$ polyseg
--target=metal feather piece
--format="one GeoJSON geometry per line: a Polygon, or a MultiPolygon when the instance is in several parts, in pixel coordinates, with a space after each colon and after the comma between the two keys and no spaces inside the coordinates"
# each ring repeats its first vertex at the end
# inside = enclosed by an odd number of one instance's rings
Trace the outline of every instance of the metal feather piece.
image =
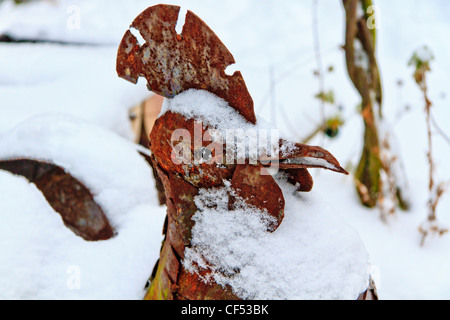
{"type": "Polygon", "coordinates": [[[12,160],[0,160],[0,169],[25,177],[30,183],[34,183],[44,196],[50,205],[61,217],[65,225],[77,235],[88,241],[95,241],[111,239],[114,235],[114,231],[102,209],[95,201],[91,191],[69,173],[57,165],[30,159],[16,159],[12,160]]]}

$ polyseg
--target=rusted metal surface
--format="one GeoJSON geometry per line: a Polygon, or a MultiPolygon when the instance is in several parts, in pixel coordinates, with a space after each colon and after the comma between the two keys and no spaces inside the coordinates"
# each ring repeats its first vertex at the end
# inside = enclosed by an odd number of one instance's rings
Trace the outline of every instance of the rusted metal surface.
{"type": "MultiPolygon", "coordinates": [[[[285,203],[282,191],[272,176],[266,172],[262,166],[246,165],[237,165],[235,172],[231,181],[231,185],[236,195],[242,199],[248,204],[268,213],[268,214],[276,219],[276,224],[270,227],[273,232],[281,223],[284,217],[284,209],[285,203]]],[[[233,209],[233,197],[230,204],[233,209]]]]}
{"type": "Polygon", "coordinates": [[[137,83],[139,77],[143,75],[147,80],[148,89],[169,99],[184,91],[192,88],[206,90],[224,99],[251,123],[256,123],[256,118],[253,108],[253,101],[246,87],[243,77],[239,71],[230,76],[224,72],[227,67],[235,63],[233,56],[209,27],[198,17],[189,10],[187,13],[181,35],[177,34],[175,28],[177,23],[180,7],[168,5],[156,5],[145,10],[131,23],[131,28],[138,30],[146,43],[140,43],[130,30],[126,32],[119,46],[117,62],[117,71],[119,76],[133,83],[137,83]]]}
{"type": "MultiPolygon", "coordinates": [[[[171,112],[167,112],[157,119],[150,136],[151,149],[158,163],[164,171],[178,174],[184,177],[185,180],[197,187],[210,187],[223,185],[223,180],[228,180],[232,178],[237,162],[233,163],[227,163],[224,159],[226,156],[226,144],[219,145],[217,149],[224,151],[218,154],[216,149],[211,147],[211,142],[206,139],[201,139],[196,142],[196,136],[204,137],[210,127],[206,126],[197,126],[198,133],[195,133],[196,124],[195,119],[187,119],[182,115],[171,112]],[[183,154],[188,161],[181,161],[178,163],[173,161],[174,144],[172,140],[172,135],[174,131],[180,129],[185,129],[193,139],[190,140],[188,145],[185,150],[188,150],[188,154],[183,154]],[[211,148],[210,152],[210,158],[206,161],[195,163],[196,154],[200,148],[207,148],[211,148]]],[[[328,151],[320,147],[307,145],[296,143],[290,147],[288,152],[284,151],[280,153],[276,159],[280,162],[266,164],[265,160],[274,160],[273,158],[263,157],[257,163],[268,166],[277,166],[283,170],[289,170],[292,172],[297,169],[316,168],[322,168],[341,173],[348,174],[340,165],[334,156],[328,151]]],[[[305,175],[304,181],[309,180],[307,171],[300,169],[296,176],[305,175]]],[[[280,149],[285,149],[287,142],[280,139],[280,149]]]]}
{"type": "Polygon", "coordinates": [[[336,158],[328,151],[318,146],[311,146],[299,143],[292,144],[284,140],[280,140],[279,167],[281,169],[317,168],[325,169],[348,175],[348,172],[343,168],[341,166],[336,158]],[[288,151],[284,150],[288,149],[288,151]]]}
{"type": "Polygon", "coordinates": [[[288,180],[292,185],[296,186],[297,190],[301,192],[308,192],[312,190],[313,186],[313,180],[307,169],[303,168],[298,168],[300,169],[286,169],[284,170],[288,176],[288,180]]]}
{"type": "MultiPolygon", "coordinates": [[[[191,245],[191,231],[194,224],[192,217],[197,211],[194,199],[200,188],[231,186],[229,193],[229,208],[233,209],[237,200],[243,201],[273,216],[277,222],[270,231],[274,231],[283,220],[285,202],[281,189],[272,176],[265,174],[265,166],[276,166],[286,172],[289,182],[296,186],[298,191],[311,191],[314,182],[306,168],[323,168],[348,175],[332,154],[322,148],[280,140],[280,152],[274,164],[270,158],[261,158],[255,163],[224,163],[226,145],[219,146],[223,152],[217,153],[208,139],[202,139],[209,128],[196,123],[196,119],[190,119],[180,114],[168,111],[157,119],[150,134],[150,148],[153,154],[152,161],[164,187],[166,196],[167,216],[163,232],[165,236],[159,261],[155,267],[145,299],[237,299],[230,288],[217,285],[213,282],[205,283],[202,279],[209,271],[204,269],[198,274],[188,272],[183,268],[184,250],[191,245]],[[200,152],[202,161],[174,161],[174,147],[171,135],[178,129],[182,129],[195,139],[184,142],[185,158],[195,159],[200,152]]],[[[157,5],[147,9],[134,20],[131,27],[138,30],[146,43],[140,43],[130,30],[126,31],[118,50],[117,71],[119,76],[135,84],[142,75],[147,79],[149,90],[168,98],[192,88],[206,90],[224,99],[250,123],[257,124],[252,100],[241,74],[236,71],[231,77],[225,74],[225,68],[234,62],[232,55],[206,24],[189,10],[180,36],[175,30],[180,7],[167,5],[157,5]]]]}
{"type": "MultiPolygon", "coordinates": [[[[223,287],[213,282],[205,283],[198,274],[187,272],[182,266],[180,273],[178,284],[177,293],[175,296],[176,299],[189,300],[240,300],[233,292],[231,288],[228,286],[223,287]]],[[[203,276],[207,276],[205,275],[209,272],[207,270],[203,272],[203,276]]]]}
{"type": "Polygon", "coordinates": [[[197,212],[197,208],[194,202],[194,198],[198,193],[198,189],[186,181],[181,177],[170,172],[166,173],[158,166],[157,168],[159,176],[161,177],[167,197],[166,203],[168,207],[168,228],[175,230],[179,238],[171,238],[171,243],[177,253],[182,256],[184,250],[178,250],[182,247],[188,246],[190,244],[191,230],[194,224],[191,217],[197,212]]]}
{"type": "Polygon", "coordinates": [[[0,161],[0,169],[5,170],[24,177],[35,185],[42,193],[52,208],[61,215],[64,224],[76,234],[86,240],[90,241],[107,240],[114,236],[114,231],[101,208],[95,201],[90,191],[83,184],[61,168],[53,164],[27,159],[12,160],[0,161]]]}
{"type": "Polygon", "coordinates": [[[212,143],[201,138],[196,140],[195,127],[200,131],[198,135],[204,136],[209,127],[198,126],[194,119],[187,119],[183,116],[177,113],[167,112],[156,120],[150,136],[151,150],[156,160],[164,171],[178,174],[191,184],[197,187],[210,187],[223,185],[223,181],[231,178],[235,167],[233,164],[229,165],[217,166],[217,163],[223,162],[219,159],[215,159],[216,155],[213,149],[211,157],[208,161],[195,164],[193,160],[197,157],[197,153],[201,147],[205,148],[212,143]],[[172,156],[173,152],[172,133],[178,129],[186,129],[193,138],[187,147],[188,153],[183,156],[192,161],[178,163],[173,161],[172,156]]]}

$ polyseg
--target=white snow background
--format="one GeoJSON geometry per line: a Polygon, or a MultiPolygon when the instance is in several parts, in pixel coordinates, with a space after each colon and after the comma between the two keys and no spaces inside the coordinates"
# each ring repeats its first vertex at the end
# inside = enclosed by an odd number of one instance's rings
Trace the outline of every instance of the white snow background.
{"type": "MultiPolygon", "coordinates": [[[[135,86],[117,77],[115,70],[116,50],[121,37],[133,19],[145,8],[161,2],[147,1],[52,1],[15,7],[7,0],[0,3],[0,33],[7,32],[18,37],[95,44],[97,46],[80,46],[45,44],[0,44],[0,157],[8,156],[13,152],[27,152],[34,157],[46,155],[19,138],[21,132],[35,133],[32,142],[44,144],[39,135],[44,133],[43,123],[47,123],[49,132],[70,134],[75,151],[60,160],[64,164],[88,162],[78,158],[84,146],[104,175],[108,170],[99,149],[128,156],[107,158],[112,168],[124,166],[123,171],[111,170],[121,185],[117,192],[142,194],[143,203],[135,208],[131,203],[124,210],[124,217],[118,222],[119,236],[112,241],[86,246],[80,239],[71,235],[35,188],[22,179],[1,171],[0,178],[2,223],[0,227],[1,274],[10,273],[10,278],[0,277],[1,298],[140,298],[145,281],[159,253],[164,208],[158,207],[155,194],[146,191],[153,187],[150,171],[138,154],[123,141],[132,137],[131,128],[127,126],[128,109],[148,96],[143,79],[135,86]],[[68,290],[65,283],[68,277],[67,268],[78,264],[82,273],[82,290],[68,290]],[[80,10],[79,28],[67,27],[73,11],[73,5],[80,10]],[[45,119],[55,120],[55,114],[64,114],[63,121],[71,130],[45,119]],[[100,140],[90,139],[97,134],[108,139],[104,150],[100,140]],[[97,276],[95,289],[84,285],[97,276]],[[25,148],[13,151],[6,147],[8,143],[25,148]],[[87,131],[77,137],[74,126],[87,131]],[[96,264],[86,262],[88,256],[98,259],[96,264]]],[[[449,99],[450,67],[448,38],[450,34],[450,3],[436,0],[376,0],[379,18],[377,50],[384,92],[383,110],[396,135],[409,184],[413,208],[389,218],[387,224],[381,222],[378,211],[366,209],[359,205],[351,177],[312,169],[314,180],[313,199],[322,198],[357,231],[368,253],[381,299],[450,299],[450,235],[429,238],[423,247],[419,246],[420,238],[417,228],[426,218],[427,185],[426,134],[423,100],[407,64],[414,50],[423,45],[430,47],[435,57],[429,79],[430,97],[433,103],[433,114],[443,130],[449,133],[449,99]],[[396,117],[406,104],[410,110],[396,117]],[[401,88],[397,85],[398,79],[404,81],[401,88]]],[[[214,3],[204,0],[167,1],[163,3],[182,5],[182,9],[192,10],[210,26],[233,54],[237,63],[226,72],[241,71],[255,103],[256,113],[284,131],[301,139],[314,129],[320,118],[319,103],[313,96],[319,91],[318,79],[312,74],[315,68],[312,11],[313,1],[232,0],[214,3]],[[275,92],[269,95],[271,80],[276,81],[275,92]]],[[[340,0],[319,0],[318,23],[323,68],[333,65],[334,71],[325,75],[325,89],[333,89],[337,103],[342,106],[345,125],[336,139],[315,139],[309,143],[319,145],[332,152],[343,165],[359,160],[362,140],[362,122],[356,110],[359,98],[346,73],[344,54],[340,48],[344,40],[344,11],[340,0]]],[[[450,181],[450,147],[440,136],[433,137],[437,176],[440,181],[450,181]]],[[[438,220],[450,227],[450,198],[447,192],[438,208],[438,220]]],[[[80,166],[77,172],[81,180],[87,184],[90,173],[80,166]]],[[[57,145],[58,138],[48,134],[46,138],[57,145]]],[[[105,204],[115,199],[109,196],[104,198],[105,204]]],[[[125,199],[115,197],[120,204],[125,199]]],[[[57,151],[52,157],[58,159],[57,151]]]]}

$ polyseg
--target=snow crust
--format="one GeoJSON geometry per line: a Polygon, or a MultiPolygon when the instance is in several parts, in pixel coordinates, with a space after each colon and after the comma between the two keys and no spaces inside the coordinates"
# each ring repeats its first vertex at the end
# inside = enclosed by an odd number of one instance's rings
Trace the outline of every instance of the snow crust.
{"type": "Polygon", "coordinates": [[[433,53],[428,46],[422,46],[418,48],[414,53],[417,59],[418,59],[423,62],[429,62],[434,59],[434,57],[433,53]]]}
{"type": "Polygon", "coordinates": [[[181,114],[190,119],[196,119],[203,122],[207,125],[220,129],[236,129],[234,128],[251,129],[255,126],[248,122],[234,109],[229,106],[228,102],[205,90],[190,89],[177,95],[171,99],[165,99],[163,105],[160,115],[162,115],[169,111],[181,114]]]}
{"type": "Polygon", "coordinates": [[[267,231],[272,219],[265,213],[242,203],[233,211],[228,210],[227,187],[209,190],[203,189],[195,199],[199,210],[193,217],[196,223],[192,231],[192,248],[186,248],[184,264],[188,271],[197,272],[202,269],[210,269],[211,275],[203,281],[213,280],[222,285],[230,285],[238,296],[245,299],[355,299],[367,289],[369,273],[368,255],[358,233],[343,220],[325,201],[315,194],[300,194],[295,192],[295,187],[288,184],[283,176],[279,176],[278,180],[286,201],[285,217],[279,228],[273,234],[267,231]]]}
{"type": "Polygon", "coordinates": [[[0,137],[0,159],[27,158],[55,163],[67,170],[90,189],[96,201],[103,209],[117,235],[109,240],[97,242],[87,242],[65,227],[60,216],[52,209],[38,189],[23,178],[14,176],[4,171],[0,173],[0,240],[0,289],[0,299],[139,299],[143,297],[145,284],[157,259],[162,238],[161,229],[166,209],[158,206],[157,197],[151,170],[143,158],[139,156],[132,143],[105,129],[68,116],[40,116],[21,125],[7,134],[0,137]],[[80,273],[80,288],[74,288],[70,284],[74,270],[80,273]]]}
{"type": "Polygon", "coordinates": [[[330,163],[323,159],[321,159],[310,157],[301,157],[299,158],[287,159],[282,162],[288,164],[293,164],[312,165],[321,166],[327,168],[331,170],[337,170],[336,166],[330,163]]]}

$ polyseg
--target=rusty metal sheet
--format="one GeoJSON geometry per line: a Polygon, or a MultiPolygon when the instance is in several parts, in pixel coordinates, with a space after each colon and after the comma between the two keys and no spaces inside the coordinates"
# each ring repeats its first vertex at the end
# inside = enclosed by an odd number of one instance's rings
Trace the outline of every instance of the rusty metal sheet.
{"type": "MultiPolygon", "coordinates": [[[[188,246],[190,242],[190,235],[187,231],[180,228],[180,224],[170,216],[168,216],[168,224],[167,229],[166,238],[169,239],[171,245],[173,249],[180,258],[180,259],[184,259],[184,253],[186,246],[188,246]]],[[[168,209],[168,211],[170,210],[172,209],[168,209]]]]}
{"type": "MultiPolygon", "coordinates": [[[[195,129],[196,124],[194,119],[186,119],[184,116],[177,113],[167,112],[156,120],[150,138],[150,148],[158,163],[164,171],[178,174],[194,186],[199,187],[210,187],[223,185],[223,180],[231,179],[234,169],[234,165],[230,165],[216,166],[223,161],[214,159],[216,155],[212,149],[211,159],[205,162],[194,163],[197,157],[196,153],[199,152],[199,148],[206,148],[212,143],[201,139],[196,141],[195,129]],[[191,138],[186,146],[187,154],[184,155],[188,161],[181,161],[177,163],[172,160],[172,154],[174,151],[173,144],[171,140],[173,132],[178,129],[185,129],[189,133],[191,138]]],[[[200,133],[203,138],[208,128],[200,125],[200,133]]]]}
{"type": "MultiPolygon", "coordinates": [[[[191,300],[241,300],[234,294],[229,286],[224,287],[213,282],[211,283],[205,283],[196,273],[192,273],[188,272],[182,267],[181,267],[178,284],[179,288],[178,294],[182,296],[184,299],[191,300]]],[[[209,272],[205,270],[202,275],[204,276],[209,272]]]]}
{"type": "Polygon", "coordinates": [[[192,88],[206,90],[224,99],[248,121],[254,124],[256,120],[253,105],[253,101],[248,91],[241,73],[237,70],[232,76],[225,74],[225,69],[236,62],[232,55],[216,35],[200,18],[190,11],[187,12],[181,35],[177,34],[175,28],[177,23],[180,7],[168,5],[156,5],[145,10],[132,22],[131,28],[138,30],[146,43],[140,43],[130,30],[126,32],[119,46],[116,69],[119,76],[133,83],[137,83],[139,77],[144,76],[147,80],[147,85],[150,90],[167,98],[171,98],[180,93],[192,88]]]}
{"type": "Polygon", "coordinates": [[[161,259],[165,261],[164,266],[165,270],[167,273],[172,283],[177,283],[178,274],[179,270],[180,263],[177,258],[171,246],[168,242],[166,242],[161,253],[161,259]]]}
{"type": "MultiPolygon", "coordinates": [[[[265,168],[261,166],[249,165],[237,165],[235,172],[231,181],[231,186],[236,194],[247,203],[261,210],[266,211],[270,215],[276,219],[277,223],[271,227],[270,231],[274,231],[281,223],[284,217],[284,208],[285,202],[282,191],[272,176],[267,172],[264,173],[265,168]]],[[[233,197],[231,197],[231,207],[233,207],[233,197]]]]}
{"type": "Polygon", "coordinates": [[[0,161],[0,169],[6,170],[15,174],[23,176],[31,182],[35,183],[36,187],[41,191],[48,202],[53,209],[60,214],[65,225],[77,235],[89,241],[107,240],[114,236],[114,231],[100,206],[95,201],[90,191],[83,184],[61,168],[53,164],[27,159],[19,159],[15,160],[0,161]]]}
{"type": "Polygon", "coordinates": [[[181,178],[172,173],[165,173],[158,165],[156,169],[160,177],[167,195],[166,200],[168,217],[167,222],[166,237],[175,251],[180,257],[184,257],[184,247],[190,245],[191,235],[191,231],[194,224],[192,217],[197,211],[197,208],[194,201],[194,197],[198,194],[198,189],[193,186],[181,178]]]}
{"type": "Polygon", "coordinates": [[[299,168],[297,169],[286,169],[284,170],[285,172],[288,176],[288,182],[297,187],[297,191],[304,192],[308,192],[312,190],[313,186],[313,180],[307,169],[303,168],[299,168]]]}
{"type": "MultiPolygon", "coordinates": [[[[337,159],[328,151],[318,146],[311,146],[299,143],[293,144],[285,140],[280,140],[280,152],[278,156],[279,164],[273,163],[270,165],[278,165],[280,169],[316,168],[320,168],[329,170],[348,175],[348,172],[343,168],[341,166],[337,159]]],[[[263,161],[271,160],[271,157],[265,157],[260,159],[263,161]]]]}

